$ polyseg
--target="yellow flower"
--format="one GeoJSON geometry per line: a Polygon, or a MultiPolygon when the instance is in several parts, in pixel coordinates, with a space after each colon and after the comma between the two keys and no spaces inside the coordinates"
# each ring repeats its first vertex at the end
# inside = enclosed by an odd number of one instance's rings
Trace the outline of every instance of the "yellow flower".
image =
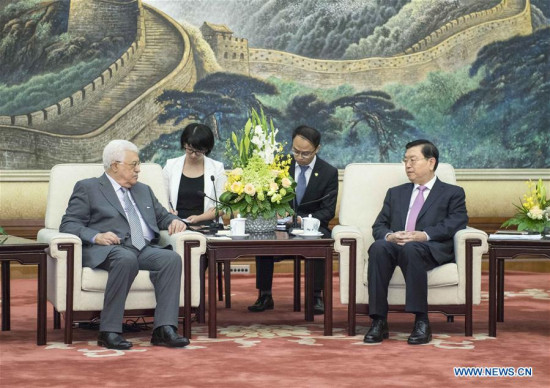
{"type": "Polygon", "coordinates": [[[279,188],[278,184],[274,182],[270,182],[269,187],[269,192],[276,192],[279,188]]]}
{"type": "Polygon", "coordinates": [[[251,183],[247,183],[244,188],[244,192],[248,195],[253,196],[255,193],[256,195],[256,190],[253,184],[251,183]]]}
{"type": "Polygon", "coordinates": [[[237,181],[231,184],[230,190],[231,192],[239,194],[239,195],[242,194],[243,190],[243,185],[241,182],[237,181]]]}

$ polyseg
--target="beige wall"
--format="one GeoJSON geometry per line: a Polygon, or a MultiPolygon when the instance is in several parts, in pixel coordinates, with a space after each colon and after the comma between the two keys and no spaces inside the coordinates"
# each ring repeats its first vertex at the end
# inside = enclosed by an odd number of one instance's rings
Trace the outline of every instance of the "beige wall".
{"type": "MultiPolygon", "coordinates": [[[[550,196],[550,170],[457,170],[458,184],[462,186],[466,192],[468,210],[470,217],[508,217],[514,214],[515,209],[512,204],[519,204],[519,200],[527,191],[526,180],[541,178],[545,179],[547,191],[550,196]]],[[[48,172],[34,172],[0,171],[0,219],[44,219],[46,206],[48,186],[48,172]]]]}

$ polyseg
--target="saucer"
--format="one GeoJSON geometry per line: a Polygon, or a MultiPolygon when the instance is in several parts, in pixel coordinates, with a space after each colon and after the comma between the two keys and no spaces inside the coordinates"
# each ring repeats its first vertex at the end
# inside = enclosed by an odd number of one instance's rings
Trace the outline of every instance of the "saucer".
{"type": "Polygon", "coordinates": [[[246,233],[242,235],[236,235],[228,234],[227,236],[233,239],[243,239],[249,236],[249,235],[250,234],[246,233]]]}
{"type": "Polygon", "coordinates": [[[302,237],[305,238],[314,238],[318,237],[323,236],[323,233],[318,231],[314,233],[304,233],[304,231],[300,229],[295,229],[290,232],[290,233],[296,236],[302,237]]]}

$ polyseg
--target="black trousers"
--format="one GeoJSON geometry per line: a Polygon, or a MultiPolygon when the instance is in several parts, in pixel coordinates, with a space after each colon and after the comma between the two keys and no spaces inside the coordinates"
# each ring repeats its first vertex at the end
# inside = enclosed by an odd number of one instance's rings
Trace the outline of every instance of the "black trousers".
{"type": "MultiPolygon", "coordinates": [[[[272,288],[274,265],[274,261],[280,261],[281,259],[270,256],[261,256],[256,258],[256,288],[261,291],[270,291],[272,288]]],[[[325,274],[324,262],[319,260],[315,260],[314,265],[314,291],[322,291],[324,288],[324,272],[325,274]]]]}
{"type": "Polygon", "coordinates": [[[415,313],[428,313],[427,293],[428,289],[427,280],[427,272],[439,265],[430,252],[427,244],[420,242],[412,242],[404,245],[400,245],[382,240],[377,240],[369,247],[368,278],[369,306],[369,316],[375,316],[386,317],[388,312],[388,287],[396,266],[401,267],[406,283],[406,294],[405,311],[415,313]]]}

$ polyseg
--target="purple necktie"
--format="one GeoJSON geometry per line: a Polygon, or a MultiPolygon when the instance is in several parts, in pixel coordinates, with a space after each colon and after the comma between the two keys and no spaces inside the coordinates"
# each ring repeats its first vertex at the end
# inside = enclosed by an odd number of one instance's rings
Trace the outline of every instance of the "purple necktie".
{"type": "Polygon", "coordinates": [[[309,167],[309,165],[305,165],[305,166],[300,165],[301,172],[299,177],[295,191],[297,204],[300,204],[302,200],[306,190],[307,185],[307,181],[305,175],[305,174],[309,167]]]}
{"type": "Polygon", "coordinates": [[[406,227],[406,231],[415,231],[415,228],[418,215],[424,203],[424,197],[423,192],[428,187],[422,185],[418,187],[419,192],[411,208],[408,219],[406,227]]]}

